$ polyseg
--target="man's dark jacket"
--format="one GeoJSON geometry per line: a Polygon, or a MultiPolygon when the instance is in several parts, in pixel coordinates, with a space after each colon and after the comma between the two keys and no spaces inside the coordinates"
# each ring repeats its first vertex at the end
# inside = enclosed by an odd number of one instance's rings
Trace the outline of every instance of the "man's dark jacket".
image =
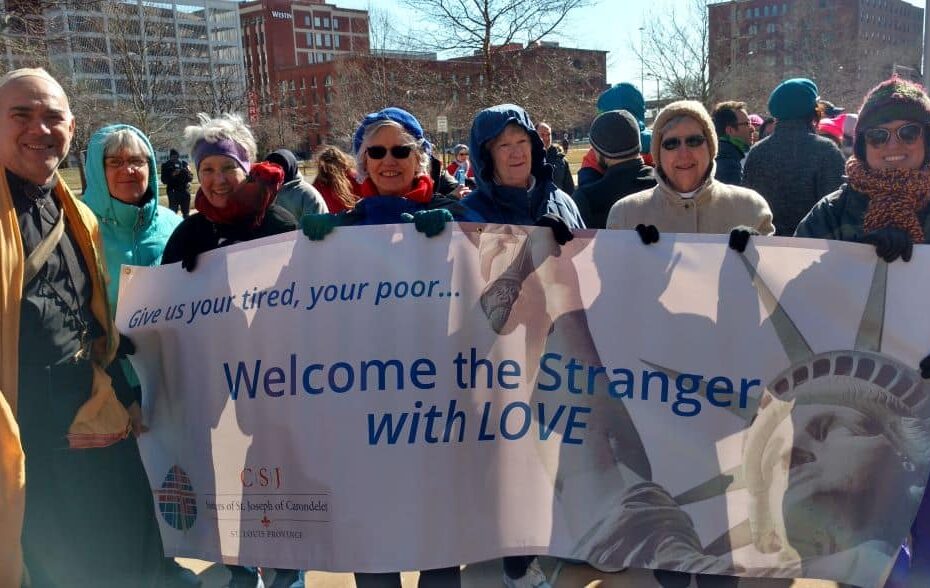
{"type": "Polygon", "coordinates": [[[742,161],[746,154],[735,144],[731,142],[725,136],[720,138],[718,146],[718,152],[716,158],[716,166],[715,179],[723,183],[734,185],[742,185],[743,179],[743,172],[742,161]]]}
{"type": "Polygon", "coordinates": [[[644,164],[641,157],[611,166],[599,180],[578,187],[572,195],[584,221],[587,227],[601,229],[605,228],[607,216],[612,205],[625,196],[652,188],[656,185],[653,168],[644,164]]]}

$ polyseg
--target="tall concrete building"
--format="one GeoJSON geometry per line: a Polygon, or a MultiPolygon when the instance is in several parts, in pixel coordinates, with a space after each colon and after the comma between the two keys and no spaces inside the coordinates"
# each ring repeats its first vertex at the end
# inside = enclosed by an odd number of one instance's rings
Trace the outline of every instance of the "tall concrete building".
{"type": "Polygon", "coordinates": [[[708,4],[709,56],[709,72],[712,82],[719,87],[751,88],[753,84],[767,86],[774,80],[795,76],[811,77],[832,95],[843,96],[852,108],[870,86],[896,72],[903,75],[919,75],[923,25],[923,9],[901,0],[719,0],[708,4]]]}
{"type": "Polygon", "coordinates": [[[244,77],[238,3],[232,0],[121,0],[109,2],[48,3],[19,0],[7,0],[7,11],[19,25],[12,30],[5,48],[7,67],[46,62],[57,75],[65,77],[85,97],[120,104],[133,103],[133,107],[179,116],[198,110],[231,110],[243,103],[244,77]]]}

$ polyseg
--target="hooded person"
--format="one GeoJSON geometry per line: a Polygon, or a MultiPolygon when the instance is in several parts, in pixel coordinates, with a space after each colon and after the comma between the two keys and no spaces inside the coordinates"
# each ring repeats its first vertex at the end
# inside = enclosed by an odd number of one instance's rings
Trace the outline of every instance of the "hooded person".
{"type": "Polygon", "coordinates": [[[492,223],[554,226],[557,240],[570,237],[570,229],[586,227],[573,200],[552,182],[552,167],[547,164],[543,143],[527,113],[519,105],[503,104],[482,110],[476,116],[471,126],[469,147],[475,169],[476,189],[461,202],[467,211],[463,220],[492,223]]]}
{"type": "MultiPolygon", "coordinates": [[[[89,139],[85,163],[86,185],[82,200],[98,218],[108,276],[106,291],[111,315],[116,313],[121,265],[159,266],[166,242],[181,220],[172,210],[158,204],[158,176],[154,151],[147,137],[137,128],[122,123],[99,128],[89,139]]],[[[118,362],[121,373],[111,373],[116,391],[131,415],[134,432],[137,436],[145,430],[141,417],[141,390],[138,378],[129,362],[124,359],[118,362]]],[[[197,586],[201,583],[192,572],[179,566],[173,558],[165,558],[165,581],[177,585],[197,586]]]]}
{"type": "MultiPolygon", "coordinates": [[[[645,100],[642,94],[636,87],[629,83],[619,83],[604,91],[599,97],[597,103],[597,110],[598,114],[614,110],[625,110],[631,113],[637,121],[640,132],[640,142],[644,161],[648,166],[653,166],[654,162],[650,153],[653,132],[645,127],[645,113],[646,109],[645,100]]],[[[604,173],[604,168],[598,164],[597,155],[592,147],[585,155],[578,173],[578,186],[598,180],[604,173]]]]}
{"type": "MultiPolygon", "coordinates": [[[[555,241],[562,245],[573,237],[571,229],[586,228],[579,211],[573,200],[552,182],[552,168],[546,161],[545,147],[530,118],[522,107],[512,104],[502,104],[480,111],[471,125],[469,148],[475,170],[476,189],[461,202],[465,210],[460,220],[490,223],[547,226],[552,228],[555,241]]],[[[503,557],[504,585],[508,588],[547,588],[549,584],[535,557],[531,556],[503,557]]]]}
{"type": "Polygon", "coordinates": [[[640,232],[644,242],[658,241],[658,232],[727,234],[737,227],[745,227],[760,234],[769,235],[774,232],[771,210],[763,198],[753,190],[720,182],[714,178],[717,137],[712,120],[703,105],[695,101],[678,101],[668,105],[658,114],[653,129],[652,157],[656,163],[657,187],[622,198],[610,209],[606,225],[607,229],[633,229],[640,225],[656,232],[648,239],[640,232]]]}
{"type": "Polygon", "coordinates": [[[284,177],[283,184],[277,193],[273,203],[291,213],[298,221],[304,214],[313,214],[329,212],[327,206],[321,194],[309,183],[305,181],[300,172],[297,157],[288,149],[279,149],[270,153],[265,157],[265,161],[279,165],[284,171],[284,177]]]}
{"type": "Polygon", "coordinates": [[[792,235],[798,223],[816,202],[842,185],[845,159],[836,144],[830,139],[816,135],[816,126],[822,115],[817,103],[819,90],[815,83],[805,78],[793,78],[781,82],[770,95],[768,108],[777,121],[773,134],[754,145],[744,160],[743,185],[760,193],[771,207],[778,229],[778,235],[792,235]]]}

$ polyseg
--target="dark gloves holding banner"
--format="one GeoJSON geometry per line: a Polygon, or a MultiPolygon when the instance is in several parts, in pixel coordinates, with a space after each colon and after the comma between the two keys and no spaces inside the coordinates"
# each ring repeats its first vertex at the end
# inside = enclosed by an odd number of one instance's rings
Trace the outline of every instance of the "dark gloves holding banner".
{"type": "Polygon", "coordinates": [[[650,225],[638,224],[635,228],[643,244],[647,245],[658,242],[659,238],[659,231],[655,225],[650,225]]]}
{"type": "Polygon", "coordinates": [[[878,256],[888,263],[893,262],[899,257],[907,263],[911,258],[913,250],[913,244],[907,232],[897,227],[885,227],[869,233],[862,237],[862,242],[874,245],[878,256]]]}
{"type": "Polygon", "coordinates": [[[310,214],[304,215],[301,219],[301,225],[303,233],[312,241],[321,241],[337,227],[341,225],[340,218],[334,214],[322,213],[324,214],[310,214]]]}
{"type": "Polygon", "coordinates": [[[535,221],[535,226],[544,227],[548,227],[552,229],[554,239],[559,245],[563,245],[572,240],[574,236],[571,229],[559,215],[552,213],[547,213],[535,221]]]}
{"type": "Polygon", "coordinates": [[[128,355],[135,355],[136,347],[132,340],[125,335],[119,334],[119,340],[116,352],[116,357],[120,359],[125,359],[128,355]]]}
{"type": "Polygon", "coordinates": [[[925,379],[930,379],[930,355],[928,355],[920,361],[919,366],[921,377],[925,379]]]}
{"type": "Polygon", "coordinates": [[[755,229],[751,227],[742,225],[736,227],[730,232],[728,245],[730,249],[732,249],[740,253],[744,252],[751,236],[758,236],[759,232],[755,229]]]}
{"type": "Polygon", "coordinates": [[[422,233],[428,237],[433,237],[442,233],[447,223],[454,220],[452,214],[446,209],[429,210],[417,211],[412,214],[408,213],[403,213],[400,219],[404,222],[413,222],[417,231],[422,233]]]}

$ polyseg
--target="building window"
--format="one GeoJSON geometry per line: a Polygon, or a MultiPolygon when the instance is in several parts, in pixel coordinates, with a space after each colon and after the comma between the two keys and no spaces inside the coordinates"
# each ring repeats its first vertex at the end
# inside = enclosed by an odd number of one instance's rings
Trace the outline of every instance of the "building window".
{"type": "Polygon", "coordinates": [[[325,87],[329,87],[333,85],[333,83],[331,75],[326,75],[324,82],[325,87]]]}
{"type": "Polygon", "coordinates": [[[747,8],[745,12],[745,18],[747,19],[751,19],[752,17],[752,10],[751,8],[747,8]]]}
{"type": "Polygon", "coordinates": [[[323,26],[325,29],[329,29],[330,27],[330,20],[328,17],[324,17],[323,20],[323,26]]]}
{"type": "Polygon", "coordinates": [[[315,16],[313,20],[314,20],[314,27],[318,28],[321,26],[320,17],[315,16]]]}
{"type": "Polygon", "coordinates": [[[334,47],[338,49],[339,47],[340,49],[340,35],[336,34],[335,36],[334,34],[334,47]]]}
{"type": "Polygon", "coordinates": [[[309,15],[305,15],[304,18],[304,22],[305,26],[310,27],[311,25],[311,18],[309,15]]]}
{"type": "Polygon", "coordinates": [[[321,33],[316,33],[316,47],[322,47],[323,45],[323,34],[321,33]]]}
{"type": "Polygon", "coordinates": [[[763,9],[763,16],[766,17],[770,16],[770,8],[767,4],[763,9]]]}
{"type": "Polygon", "coordinates": [[[306,44],[308,48],[314,47],[313,46],[313,34],[307,31],[306,36],[306,44]]]}
{"type": "Polygon", "coordinates": [[[334,30],[338,30],[339,26],[338,23],[338,19],[337,17],[333,17],[332,20],[332,27],[334,30]]]}

